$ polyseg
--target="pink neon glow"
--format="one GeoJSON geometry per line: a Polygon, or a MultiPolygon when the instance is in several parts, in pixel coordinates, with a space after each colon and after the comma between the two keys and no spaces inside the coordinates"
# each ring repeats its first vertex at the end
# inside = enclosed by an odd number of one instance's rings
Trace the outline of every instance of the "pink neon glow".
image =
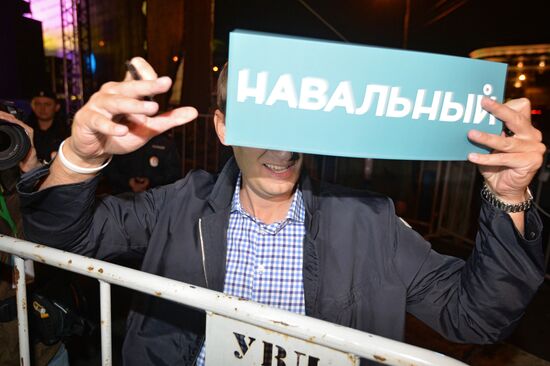
{"type": "Polygon", "coordinates": [[[31,18],[42,22],[43,36],[44,47],[46,55],[51,56],[62,56],[62,40],[61,23],[60,0],[30,0],[32,13],[31,18]]]}

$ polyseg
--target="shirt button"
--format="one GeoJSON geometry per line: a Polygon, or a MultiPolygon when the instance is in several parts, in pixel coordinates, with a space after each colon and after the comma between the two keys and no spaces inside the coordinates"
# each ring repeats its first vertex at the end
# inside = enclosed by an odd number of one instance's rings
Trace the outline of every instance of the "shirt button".
{"type": "Polygon", "coordinates": [[[265,270],[265,266],[261,264],[259,266],[258,264],[257,271],[258,273],[262,274],[265,270]]]}

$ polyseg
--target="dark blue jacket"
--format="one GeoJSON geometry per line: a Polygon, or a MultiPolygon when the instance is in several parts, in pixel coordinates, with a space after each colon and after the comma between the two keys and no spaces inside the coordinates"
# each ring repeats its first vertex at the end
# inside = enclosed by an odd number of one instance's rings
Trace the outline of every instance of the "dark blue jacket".
{"type": "MultiPolygon", "coordinates": [[[[483,202],[480,215],[480,227],[475,248],[467,261],[435,253],[422,237],[406,225],[395,215],[391,201],[383,196],[312,181],[304,174],[300,182],[306,210],[303,275],[307,315],[398,340],[404,337],[405,312],[409,312],[452,341],[476,343],[494,342],[506,336],[512,331],[543,279],[543,262],[540,218],[532,210],[526,213],[526,240],[517,232],[509,216],[483,202]]],[[[235,162],[231,159],[219,176],[196,170],[175,183],[127,198],[108,197],[97,200],[94,193],[98,179],[33,192],[34,183],[48,171],[38,170],[24,176],[19,185],[23,208],[25,230],[27,239],[96,258],[110,260],[120,256],[143,258],[141,270],[204,287],[222,292],[225,277],[226,237],[231,200],[238,172],[235,162]],[[202,230],[202,242],[199,233],[199,224],[202,230]]],[[[204,333],[204,313],[155,297],[138,294],[128,321],[123,353],[125,365],[192,365],[201,347],[204,333]]]]}

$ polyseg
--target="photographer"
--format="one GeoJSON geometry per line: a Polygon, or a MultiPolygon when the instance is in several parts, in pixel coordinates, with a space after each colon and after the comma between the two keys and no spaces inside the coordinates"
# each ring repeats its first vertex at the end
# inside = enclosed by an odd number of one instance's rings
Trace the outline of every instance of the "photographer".
{"type": "MultiPolygon", "coordinates": [[[[36,157],[36,150],[32,147],[33,129],[16,119],[14,115],[0,110],[0,119],[2,123],[13,123],[23,128],[26,135],[19,135],[28,138],[30,147],[29,154],[23,154],[23,159],[18,162],[14,161],[6,163],[2,156],[0,175],[0,195],[1,207],[0,234],[22,238],[22,222],[19,207],[19,197],[16,191],[15,186],[21,172],[26,172],[41,165],[36,157]],[[5,164],[16,165],[7,168],[5,164]]],[[[8,366],[20,364],[18,345],[18,333],[15,296],[15,290],[12,284],[12,269],[11,256],[6,253],[0,252],[0,365],[8,366]]],[[[61,366],[69,365],[67,352],[62,342],[58,340],[49,345],[42,342],[35,342],[33,350],[33,365],[61,366]]],[[[38,280],[47,281],[51,275],[45,268],[37,267],[39,273],[38,280]]],[[[10,135],[10,131],[3,128],[0,133],[4,142],[10,135]]],[[[34,276],[27,279],[29,289],[36,287],[37,283],[34,282],[34,276]]],[[[12,145],[6,143],[7,149],[3,149],[2,154],[12,145]]],[[[6,124],[7,129],[14,129],[6,124]]]]}

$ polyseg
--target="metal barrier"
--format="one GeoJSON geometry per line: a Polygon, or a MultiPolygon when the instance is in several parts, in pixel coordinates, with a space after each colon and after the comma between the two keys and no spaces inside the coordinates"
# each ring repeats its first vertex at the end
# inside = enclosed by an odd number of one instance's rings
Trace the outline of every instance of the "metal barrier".
{"type": "Polygon", "coordinates": [[[222,359],[224,365],[271,365],[272,361],[279,365],[301,365],[315,366],[328,365],[359,365],[359,357],[390,365],[458,366],[464,363],[435,352],[313,318],[273,308],[166,278],[98,260],[59,250],[8,236],[0,236],[0,250],[14,255],[15,263],[21,365],[30,365],[24,259],[28,259],[98,279],[100,283],[102,365],[112,365],[110,283],[204,310],[207,314],[206,360],[211,365],[219,365],[222,359]]]}

